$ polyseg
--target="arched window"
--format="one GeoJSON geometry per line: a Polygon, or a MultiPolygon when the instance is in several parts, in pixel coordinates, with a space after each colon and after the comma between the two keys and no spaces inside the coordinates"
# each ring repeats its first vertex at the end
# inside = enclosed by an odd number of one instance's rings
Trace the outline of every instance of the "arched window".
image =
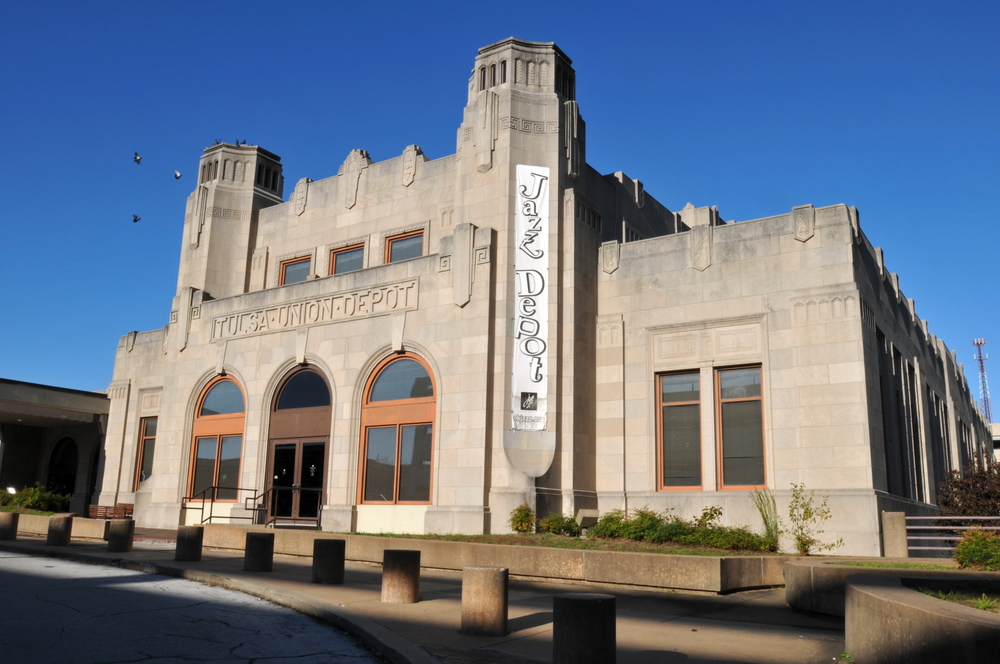
{"type": "Polygon", "coordinates": [[[429,503],[431,499],[431,478],[435,405],[435,388],[429,369],[422,359],[412,354],[389,357],[377,366],[365,390],[362,412],[360,503],[429,503]]]}
{"type": "Polygon", "coordinates": [[[242,443],[245,418],[245,403],[243,393],[238,384],[230,378],[220,377],[211,382],[206,388],[198,402],[195,413],[189,496],[196,500],[237,500],[242,443]]]}
{"type": "Polygon", "coordinates": [[[497,85],[497,69],[494,63],[490,68],[490,87],[493,87],[497,85]]]}
{"type": "Polygon", "coordinates": [[[480,91],[484,90],[486,86],[486,71],[485,67],[480,68],[480,83],[479,87],[480,91]]]}
{"type": "Polygon", "coordinates": [[[500,83],[504,85],[507,81],[507,63],[505,60],[500,63],[500,83]]]}
{"type": "Polygon", "coordinates": [[[47,490],[60,495],[73,494],[75,490],[78,461],[78,455],[76,443],[70,438],[65,438],[59,442],[54,449],[50,458],[47,482],[47,490]]]}
{"type": "Polygon", "coordinates": [[[324,377],[312,368],[307,367],[296,371],[286,378],[276,394],[269,428],[268,473],[267,488],[271,493],[268,502],[268,518],[274,522],[318,519],[323,502],[327,452],[332,420],[331,392],[324,377]]]}

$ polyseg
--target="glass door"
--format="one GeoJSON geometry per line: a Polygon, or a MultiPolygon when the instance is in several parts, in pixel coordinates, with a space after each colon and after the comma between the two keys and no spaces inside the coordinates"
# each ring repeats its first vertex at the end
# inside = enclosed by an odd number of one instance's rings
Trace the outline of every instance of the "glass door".
{"type": "Polygon", "coordinates": [[[302,439],[271,440],[270,468],[268,488],[271,492],[268,508],[268,519],[309,520],[318,519],[323,498],[326,441],[302,439]]]}

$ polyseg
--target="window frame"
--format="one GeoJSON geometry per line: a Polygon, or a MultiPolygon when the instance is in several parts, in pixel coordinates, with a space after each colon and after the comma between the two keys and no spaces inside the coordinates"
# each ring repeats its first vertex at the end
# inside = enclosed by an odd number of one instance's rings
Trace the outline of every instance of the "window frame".
{"type": "Polygon", "coordinates": [[[716,432],[716,478],[718,490],[723,491],[751,491],[764,489],[768,488],[766,429],[766,425],[764,417],[764,373],[762,364],[754,363],[713,368],[715,422],[716,432]],[[763,483],[759,485],[729,485],[724,483],[724,435],[722,419],[722,408],[724,403],[754,402],[758,402],[760,409],[761,435],[761,453],[763,477],[763,483]],[[760,395],[751,397],[721,399],[721,376],[723,372],[742,369],[757,369],[760,379],[760,395]]]}
{"type": "Polygon", "coordinates": [[[426,239],[424,228],[415,230],[388,236],[385,239],[385,252],[383,258],[384,264],[390,264],[402,262],[426,256],[425,238],[426,239]],[[405,259],[401,259],[394,262],[390,260],[391,252],[393,243],[397,241],[408,239],[416,236],[421,236],[421,252],[420,256],[405,259]]]}
{"type": "MultiPolygon", "coordinates": [[[[279,267],[279,286],[290,285],[293,284],[286,284],[286,269],[288,266],[305,262],[310,262],[310,270],[309,274],[312,274],[311,267],[312,255],[306,255],[281,261],[279,267]]],[[[294,283],[302,283],[308,280],[308,274],[307,277],[301,281],[293,282],[294,283]]]]}
{"type": "MultiPolygon", "coordinates": [[[[212,486],[217,486],[222,442],[222,437],[240,435],[240,452],[237,479],[241,476],[245,451],[245,425],[247,405],[246,393],[238,381],[227,375],[221,375],[212,379],[203,389],[196,403],[193,420],[187,486],[187,493],[192,502],[200,502],[193,494],[195,476],[197,467],[198,439],[216,437],[216,450],[212,486]],[[243,401],[243,410],[238,413],[200,416],[200,414],[205,400],[214,387],[225,381],[233,382],[240,391],[243,401]]],[[[237,496],[232,499],[220,499],[216,495],[202,499],[205,502],[235,503],[239,501],[239,489],[237,481],[237,496]]]]}
{"type": "Polygon", "coordinates": [[[405,352],[390,355],[379,362],[371,372],[363,393],[359,447],[359,466],[357,496],[357,505],[433,505],[434,491],[437,429],[436,412],[438,389],[433,370],[423,358],[413,353],[405,352]],[[402,427],[424,425],[431,425],[431,439],[428,496],[426,501],[399,501],[401,468],[400,455],[402,443],[402,427]],[[396,451],[392,501],[372,501],[364,499],[367,470],[368,433],[369,429],[396,426],[396,451]],[[371,394],[375,384],[386,368],[393,363],[404,359],[413,360],[422,366],[430,378],[433,391],[433,396],[385,401],[371,402],[371,394]]]}
{"type": "Polygon", "coordinates": [[[701,373],[699,369],[657,373],[655,377],[656,423],[656,476],[657,491],[700,491],[704,489],[705,450],[701,427],[702,386],[701,373]],[[698,405],[699,478],[697,484],[677,486],[664,484],[663,471],[664,454],[663,427],[662,423],[664,407],[698,405]],[[694,401],[662,403],[662,378],[668,376],[676,376],[678,375],[693,375],[697,377],[699,399],[694,401]]]}
{"type": "Polygon", "coordinates": [[[362,242],[332,249],[329,256],[329,275],[333,276],[337,274],[347,274],[365,269],[366,268],[364,250],[366,245],[362,242]],[[342,253],[346,253],[350,251],[358,250],[359,248],[362,252],[362,266],[357,270],[353,270],[346,272],[337,273],[335,270],[336,264],[336,256],[342,253]]]}
{"type": "MultiPolygon", "coordinates": [[[[145,417],[140,419],[139,437],[137,449],[135,477],[133,491],[138,491],[143,481],[141,478],[143,463],[146,452],[146,442],[151,439],[154,441],[153,454],[155,459],[155,444],[156,434],[149,436],[146,434],[147,430],[147,424],[151,421],[155,422],[158,418],[154,416],[152,417],[145,417]]],[[[150,477],[153,475],[151,471],[150,477]]]]}

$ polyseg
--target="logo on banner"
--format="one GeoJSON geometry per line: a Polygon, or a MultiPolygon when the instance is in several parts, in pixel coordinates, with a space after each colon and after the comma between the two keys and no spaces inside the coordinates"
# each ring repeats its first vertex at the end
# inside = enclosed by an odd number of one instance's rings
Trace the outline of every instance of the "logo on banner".
{"type": "Polygon", "coordinates": [[[544,167],[518,165],[515,170],[517,179],[515,221],[515,318],[512,378],[512,426],[514,430],[541,431],[546,430],[548,357],[547,352],[548,326],[548,299],[549,169],[544,167]]]}

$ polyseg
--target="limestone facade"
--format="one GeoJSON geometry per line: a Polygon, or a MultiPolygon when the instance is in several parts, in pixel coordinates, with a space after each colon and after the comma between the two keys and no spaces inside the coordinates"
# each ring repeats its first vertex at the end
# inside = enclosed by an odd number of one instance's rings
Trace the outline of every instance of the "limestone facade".
{"type": "Polygon", "coordinates": [[[933,336],[862,231],[855,208],[802,206],[768,219],[724,223],[715,207],[670,211],[624,173],[601,175],[586,163],[586,127],[575,99],[575,74],[570,59],[554,45],[509,39],[479,50],[454,155],[430,160],[413,144],[396,157],[375,163],[364,150],[353,150],[332,178],[299,180],[285,202],[280,157],[257,146],[219,144],[204,150],[198,186],[187,201],[176,297],[164,329],[125,335],[117,348],[99,503],[135,502],[137,525],[171,527],[212,516],[213,521],[266,520],[280,510],[274,499],[284,452],[304,488],[308,444],[317,445],[319,522],[324,531],[505,533],[510,510],[526,500],[543,513],[587,514],[646,505],[691,517],[709,505],[721,505],[725,523],[760,525],[746,486],[727,481],[722,467],[761,467],[742,478],[775,492],[782,507],[794,482],[829,496],[835,517],[826,531],[845,538],[844,553],[878,555],[879,509],[929,510],[940,474],[983,452],[989,435],[952,353],[933,336]],[[698,437],[697,485],[663,486],[662,376],[698,377],[698,422],[684,434],[698,437]],[[396,404],[416,421],[377,404],[373,383],[407,358],[424,369],[426,391],[396,404]],[[320,376],[330,403],[289,413],[278,407],[291,376],[306,369],[320,376]],[[231,430],[204,414],[202,401],[221,381],[235,384],[244,402],[231,430]],[[748,455],[718,441],[737,410],[759,421],[760,450],[748,455]],[[224,456],[239,486],[226,500],[192,500],[207,474],[222,477],[224,456]],[[518,263],[528,254],[546,254],[547,307],[518,263]],[[544,375],[540,394],[514,391],[520,352],[544,375]],[[759,396],[733,402],[717,382],[753,376],[759,396]],[[543,426],[513,428],[520,408],[539,409],[543,426]],[[143,427],[155,418],[155,455],[142,460],[143,427]],[[380,449],[375,429],[398,425],[396,442],[380,449]],[[524,207],[532,182],[548,194],[524,207]],[[547,208],[523,231],[514,219],[547,208]],[[518,182],[519,167],[534,166],[534,180],[518,182]],[[374,490],[383,470],[392,496],[374,490]]]}

